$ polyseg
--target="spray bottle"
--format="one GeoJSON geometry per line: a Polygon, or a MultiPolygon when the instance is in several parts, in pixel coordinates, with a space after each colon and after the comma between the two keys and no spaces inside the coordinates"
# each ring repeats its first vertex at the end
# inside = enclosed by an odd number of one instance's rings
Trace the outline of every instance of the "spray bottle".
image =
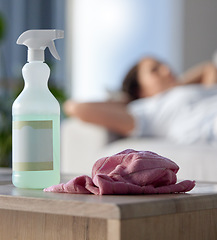
{"type": "Polygon", "coordinates": [[[60,107],[58,102],[49,90],[47,84],[50,73],[50,69],[44,61],[44,51],[47,46],[51,53],[56,59],[60,59],[54,44],[54,39],[59,39],[64,37],[64,32],[60,30],[28,30],[20,35],[16,43],[28,46],[28,62],[23,67],[22,72],[25,84],[23,90],[13,103],[12,110],[13,121],[12,134],[12,166],[13,170],[12,179],[13,183],[16,187],[25,188],[41,189],[59,183],[60,179],[60,107]]]}

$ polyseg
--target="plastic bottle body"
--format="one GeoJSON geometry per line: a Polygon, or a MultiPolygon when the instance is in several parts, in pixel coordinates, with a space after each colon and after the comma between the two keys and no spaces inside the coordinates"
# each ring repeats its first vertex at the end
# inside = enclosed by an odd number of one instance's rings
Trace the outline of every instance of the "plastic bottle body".
{"type": "Polygon", "coordinates": [[[49,77],[50,71],[47,65],[42,62],[32,62],[26,64],[23,68],[23,75],[25,83],[25,87],[13,104],[12,110],[13,118],[13,143],[12,152],[13,164],[12,162],[13,170],[12,179],[14,186],[22,188],[32,188],[41,189],[59,183],[60,179],[60,109],[59,104],[47,87],[47,82],[49,77]]]}

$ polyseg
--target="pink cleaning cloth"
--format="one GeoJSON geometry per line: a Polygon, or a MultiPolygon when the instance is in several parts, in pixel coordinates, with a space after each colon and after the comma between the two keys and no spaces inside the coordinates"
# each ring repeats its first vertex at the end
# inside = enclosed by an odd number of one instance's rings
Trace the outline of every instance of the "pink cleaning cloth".
{"type": "Polygon", "coordinates": [[[178,183],[176,175],[179,169],[178,165],[172,161],[155,153],[148,151],[137,151],[130,149],[125,150],[112,156],[99,159],[94,165],[92,171],[92,178],[85,175],[77,177],[64,184],[54,185],[43,190],[46,192],[51,192],[79,194],[88,194],[92,193],[96,195],[113,194],[146,194],[169,193],[174,193],[187,192],[194,188],[195,184],[195,181],[186,180],[178,183]]]}

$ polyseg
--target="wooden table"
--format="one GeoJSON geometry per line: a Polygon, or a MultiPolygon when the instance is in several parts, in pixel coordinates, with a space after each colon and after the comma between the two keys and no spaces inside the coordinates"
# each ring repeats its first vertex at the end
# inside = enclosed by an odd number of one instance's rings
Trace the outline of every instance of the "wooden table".
{"type": "Polygon", "coordinates": [[[7,240],[31,240],[35,239],[58,240],[121,240],[165,240],[163,239],[171,240],[191,240],[198,239],[196,240],[217,240],[217,183],[198,183],[196,188],[189,194],[148,195],[116,196],[73,195],[69,194],[45,193],[41,190],[31,190],[14,188],[11,182],[11,173],[7,171],[0,171],[0,239],[7,240]]]}

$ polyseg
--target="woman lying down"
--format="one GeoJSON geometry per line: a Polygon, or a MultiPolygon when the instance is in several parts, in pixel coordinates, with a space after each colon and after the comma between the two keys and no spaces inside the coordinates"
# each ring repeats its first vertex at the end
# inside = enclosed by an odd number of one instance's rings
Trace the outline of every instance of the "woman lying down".
{"type": "Polygon", "coordinates": [[[165,64],[152,57],[147,57],[139,61],[128,73],[123,81],[122,90],[125,94],[125,98],[118,102],[114,101],[81,103],[75,102],[71,100],[65,101],[64,107],[65,115],[77,117],[84,121],[106,127],[108,129],[124,136],[129,136],[142,137],[146,136],[167,138],[178,143],[193,143],[200,142],[217,143],[217,70],[214,64],[208,62],[195,67],[191,69],[180,78],[176,77],[169,67],[165,64]]]}

